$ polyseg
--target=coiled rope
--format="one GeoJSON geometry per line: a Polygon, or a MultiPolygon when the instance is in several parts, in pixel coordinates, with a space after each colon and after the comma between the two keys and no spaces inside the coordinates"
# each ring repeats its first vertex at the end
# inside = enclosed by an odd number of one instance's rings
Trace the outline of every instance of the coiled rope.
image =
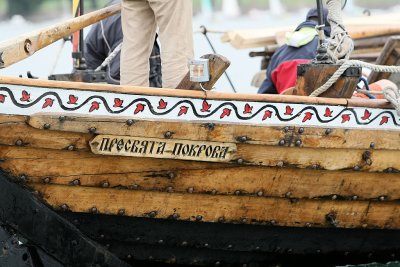
{"type": "MultiPolygon", "coordinates": [[[[357,60],[340,60],[336,63],[342,65],[338,69],[329,79],[326,83],[314,91],[310,96],[312,97],[316,97],[327,91],[340,77],[349,67],[361,67],[368,68],[374,71],[379,72],[396,73],[400,73],[400,66],[390,66],[378,65],[357,60]]],[[[395,107],[398,114],[400,115],[400,93],[398,88],[386,87],[383,91],[385,98],[395,107]]]]}
{"type": "MultiPolygon", "coordinates": [[[[354,49],[354,43],[345,29],[342,18],[342,13],[341,0],[326,0],[328,11],[328,20],[331,26],[331,37],[328,42],[327,53],[330,60],[335,63],[341,65],[328,81],[309,95],[312,97],[316,97],[322,94],[328,90],[341,76],[349,67],[362,67],[370,69],[377,72],[400,73],[400,66],[387,66],[368,63],[357,60],[349,60],[351,54],[354,49]]],[[[400,116],[400,89],[389,86],[383,88],[383,94],[388,101],[393,105],[396,110],[398,115],[400,116]]]]}
{"type": "Polygon", "coordinates": [[[399,88],[387,87],[386,86],[383,90],[384,97],[391,103],[396,110],[398,115],[400,116],[400,92],[399,88]]]}
{"type": "Polygon", "coordinates": [[[342,17],[342,9],[341,0],[327,0],[328,18],[327,18],[331,26],[331,36],[329,40],[328,46],[327,53],[330,59],[335,63],[341,59],[349,59],[351,53],[354,49],[354,44],[348,33],[345,29],[342,17]]]}

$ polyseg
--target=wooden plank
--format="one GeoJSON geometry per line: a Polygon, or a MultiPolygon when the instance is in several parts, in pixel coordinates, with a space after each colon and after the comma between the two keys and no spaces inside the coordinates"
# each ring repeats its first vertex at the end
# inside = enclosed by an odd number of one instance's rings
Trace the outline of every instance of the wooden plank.
{"type": "MultiPolygon", "coordinates": [[[[377,59],[375,63],[379,65],[398,65],[398,63],[400,59],[400,36],[393,36],[388,39],[380,55],[377,59]]],[[[391,73],[381,72],[374,72],[374,71],[369,75],[368,80],[369,83],[373,83],[379,80],[383,79],[387,79],[390,77],[391,73]]]]}
{"type": "MultiPolygon", "coordinates": [[[[209,60],[209,66],[210,80],[202,85],[204,89],[209,90],[213,89],[214,86],[218,80],[223,74],[230,65],[231,63],[227,58],[221,55],[213,54],[210,54],[200,57],[209,60]]],[[[204,90],[200,86],[200,84],[196,82],[190,82],[190,71],[179,84],[176,88],[178,89],[197,90],[204,90]]]]}
{"type": "Polygon", "coordinates": [[[291,144],[292,146],[296,146],[296,142],[301,142],[300,147],[311,148],[334,148],[375,149],[400,150],[400,133],[393,131],[369,131],[363,130],[341,129],[334,128],[330,129],[326,129],[307,127],[298,127],[293,130],[293,138],[291,144]]]}
{"type": "Polygon", "coordinates": [[[145,137],[138,137],[103,135],[99,135],[89,142],[91,149],[94,154],[115,156],[138,157],[165,158],[164,159],[190,160],[212,162],[229,162],[235,154],[237,149],[235,143],[209,142],[201,141],[161,139],[145,137]]]}
{"type": "MultiPolygon", "coordinates": [[[[236,30],[225,34],[221,37],[222,42],[229,42],[234,48],[239,49],[244,49],[262,47],[279,43],[279,36],[282,35],[282,32],[292,32],[296,27],[280,27],[278,28],[252,29],[236,30]]],[[[375,25],[346,25],[346,29],[352,39],[357,40],[359,39],[370,38],[381,36],[395,35],[400,33],[400,28],[396,25],[375,25]]]]}
{"type": "Polygon", "coordinates": [[[58,176],[69,176],[87,174],[112,174],[151,171],[173,171],[179,169],[206,169],[220,168],[227,164],[217,163],[210,163],[190,161],[144,158],[134,158],[106,156],[96,155],[90,152],[73,151],[63,150],[35,149],[26,147],[4,146],[0,146],[0,168],[4,170],[9,171],[15,176],[41,176],[45,177],[58,176]]]}
{"type": "Polygon", "coordinates": [[[359,53],[359,50],[362,49],[371,49],[379,47],[383,47],[387,41],[390,37],[391,36],[382,36],[380,37],[375,37],[359,39],[354,41],[355,51],[352,53],[359,53]]]}
{"type": "MultiPolygon", "coordinates": [[[[185,122],[132,120],[128,118],[115,119],[107,117],[88,117],[62,116],[63,120],[59,121],[60,115],[36,115],[29,118],[29,125],[38,129],[43,129],[46,124],[50,125],[50,131],[59,131],[68,132],[87,133],[91,128],[95,128],[98,134],[131,136],[157,138],[167,138],[200,141],[206,141],[236,143],[258,144],[275,146],[279,145],[281,140],[285,141],[286,146],[295,146],[299,145],[306,148],[343,148],[368,149],[372,148],[377,149],[400,150],[400,132],[394,131],[384,131],[345,129],[333,129],[302,127],[273,127],[261,126],[197,123],[185,122]]],[[[43,135],[45,132],[37,132],[43,135]]]]}
{"type": "Polygon", "coordinates": [[[40,148],[76,150],[89,150],[88,142],[92,138],[92,134],[54,131],[45,131],[33,128],[27,125],[25,116],[0,116],[0,145],[11,145],[40,148]]]}
{"type": "Polygon", "coordinates": [[[394,202],[345,201],[302,200],[294,201],[278,198],[266,198],[243,196],[210,196],[194,194],[165,193],[82,187],[71,187],[52,185],[34,184],[32,189],[40,191],[44,200],[54,208],[59,209],[64,204],[73,212],[95,212],[105,214],[123,214],[127,216],[139,217],[174,218],[181,220],[216,222],[223,220],[230,223],[268,223],[279,226],[302,227],[309,225],[315,227],[320,227],[400,229],[400,205],[394,202]]]}
{"type": "MultiPolygon", "coordinates": [[[[204,99],[204,92],[193,90],[173,90],[162,88],[148,88],[129,86],[122,86],[99,84],[93,84],[73,82],[38,80],[0,76],[0,84],[26,85],[32,87],[60,88],[67,90],[74,90],[101,91],[121,93],[125,93],[143,95],[169,96],[173,97],[194,98],[204,99]]],[[[348,106],[349,101],[345,99],[337,99],[317,97],[294,96],[286,95],[256,94],[239,94],[229,93],[207,92],[207,99],[224,100],[231,100],[264,102],[289,103],[303,103],[321,105],[323,104],[332,105],[348,106]]],[[[361,101],[365,107],[386,108],[393,109],[391,105],[387,101],[379,100],[370,100],[366,103],[361,101]]],[[[359,100],[354,100],[350,106],[356,103],[359,100]]]]}
{"type": "Polygon", "coordinates": [[[276,197],[316,199],[329,199],[366,200],[375,199],[395,200],[400,199],[400,175],[395,173],[367,173],[347,171],[331,171],[285,168],[270,168],[249,166],[235,167],[224,166],[219,168],[209,169],[177,169],[173,170],[98,174],[84,174],[68,176],[41,176],[29,177],[29,183],[42,183],[58,185],[78,185],[88,187],[103,187],[150,191],[178,192],[182,193],[191,192],[199,194],[224,195],[250,195],[262,197],[276,197]]]}
{"type": "Polygon", "coordinates": [[[27,120],[27,118],[26,116],[22,116],[6,115],[1,115],[0,118],[0,124],[6,125],[21,124],[25,124],[27,120]]]}
{"type": "MultiPolygon", "coordinates": [[[[298,76],[295,89],[293,91],[293,95],[301,95],[308,96],[317,89],[325,84],[329,79],[337,70],[340,66],[339,65],[321,64],[302,64],[297,67],[298,76]]],[[[321,95],[322,97],[341,98],[351,98],[361,75],[361,68],[354,68],[354,67],[350,69],[352,75],[341,76],[328,90],[321,95]]]]}
{"type": "Polygon", "coordinates": [[[69,20],[31,33],[20,36],[10,40],[4,41],[0,43],[0,68],[4,68],[22,60],[32,55],[41,49],[85,27],[95,23],[103,19],[118,13],[120,10],[120,4],[116,4],[69,20]]]}
{"type": "MultiPolygon", "coordinates": [[[[344,20],[347,32],[350,34],[351,38],[355,40],[375,37],[382,36],[399,34],[400,33],[398,13],[388,15],[386,14],[382,16],[358,17],[344,20]]],[[[297,27],[293,25],[292,26],[274,27],[255,29],[241,29],[233,31],[229,31],[222,35],[221,40],[223,42],[229,42],[235,49],[245,49],[250,48],[263,47],[277,43],[281,32],[291,32],[297,27]]]]}
{"type": "Polygon", "coordinates": [[[329,170],[342,170],[351,169],[376,172],[379,171],[384,171],[388,169],[395,169],[400,170],[400,161],[398,160],[400,156],[400,151],[379,150],[375,151],[370,151],[351,149],[319,149],[294,147],[290,148],[283,147],[261,146],[239,144],[236,156],[233,158],[246,164],[269,166],[278,166],[283,164],[285,166],[294,166],[298,168],[313,168],[313,166],[318,166],[317,168],[329,170]]]}
{"type": "MultiPolygon", "coordinates": [[[[273,167],[277,166],[303,168],[311,168],[331,170],[350,170],[372,172],[381,172],[391,170],[395,171],[400,169],[400,162],[398,159],[400,155],[400,151],[378,150],[374,151],[349,149],[319,149],[295,147],[279,147],[243,144],[237,144],[237,152],[230,164],[265,166],[273,167]]],[[[3,168],[11,168],[19,173],[23,171],[29,173],[36,169],[34,176],[47,174],[48,175],[67,175],[62,172],[68,172],[68,175],[75,175],[87,169],[96,173],[118,173],[118,168],[124,169],[128,168],[123,164],[132,165],[145,165],[143,166],[135,166],[137,171],[150,169],[142,169],[147,166],[155,171],[161,166],[168,170],[173,169],[184,164],[201,166],[199,162],[193,162],[176,160],[141,158],[128,158],[124,157],[96,155],[89,152],[76,152],[25,148],[0,146],[0,158],[4,161],[2,164],[3,168]]],[[[203,168],[209,168],[211,163],[204,163],[203,168]]]]}
{"type": "Polygon", "coordinates": [[[188,140],[224,142],[241,143],[242,137],[246,137],[246,142],[252,144],[262,144],[275,145],[279,143],[279,140],[288,139],[291,133],[280,127],[268,127],[241,125],[235,125],[208,123],[199,123],[170,121],[130,120],[132,118],[126,118],[116,119],[108,117],[87,117],[63,116],[63,121],[59,121],[60,115],[37,115],[29,117],[29,125],[40,130],[46,123],[51,125],[50,130],[69,132],[87,133],[91,128],[95,128],[98,134],[118,135],[144,137],[157,138],[168,138],[188,140]]]}

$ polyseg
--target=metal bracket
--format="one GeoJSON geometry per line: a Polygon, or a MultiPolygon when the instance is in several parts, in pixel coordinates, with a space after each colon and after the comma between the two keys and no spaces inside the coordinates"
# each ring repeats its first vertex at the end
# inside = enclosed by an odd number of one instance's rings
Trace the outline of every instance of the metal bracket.
{"type": "Polygon", "coordinates": [[[48,77],[49,80],[66,81],[84,82],[89,83],[104,83],[108,81],[106,79],[107,75],[105,71],[82,70],[76,70],[72,73],[66,74],[58,74],[52,75],[48,77]]]}
{"type": "MultiPolygon", "coordinates": [[[[350,67],[340,76],[345,77],[361,77],[362,73],[362,69],[359,67],[350,67]]],[[[307,71],[309,64],[299,64],[297,68],[297,76],[304,76],[307,71]]],[[[340,66],[340,65],[336,65],[338,69],[340,66]]],[[[314,61],[312,64],[316,64],[314,61]]],[[[334,66],[335,66],[335,64],[331,65],[334,66]]],[[[323,64],[325,63],[320,63],[323,64]]]]}

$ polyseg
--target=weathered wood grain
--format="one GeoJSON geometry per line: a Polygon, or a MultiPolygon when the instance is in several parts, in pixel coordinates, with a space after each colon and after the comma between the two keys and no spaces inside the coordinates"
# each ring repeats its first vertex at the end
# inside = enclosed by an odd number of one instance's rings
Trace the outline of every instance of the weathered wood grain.
{"type": "MultiPolygon", "coordinates": [[[[296,95],[308,96],[317,89],[325,84],[332,75],[336,72],[340,65],[318,64],[302,64],[298,66],[298,75],[295,89],[293,90],[293,94],[296,95]]],[[[325,92],[321,94],[322,97],[341,98],[351,98],[361,75],[361,68],[352,68],[351,70],[360,75],[354,75],[348,76],[342,76],[325,92]]]]}
{"type": "Polygon", "coordinates": [[[291,145],[296,145],[296,141],[300,139],[302,147],[313,148],[338,148],[371,149],[375,149],[400,150],[400,132],[392,131],[357,130],[351,129],[325,128],[327,129],[310,127],[296,127],[293,131],[293,141],[291,145]]]}
{"type": "Polygon", "coordinates": [[[207,196],[203,195],[136,191],[82,187],[69,187],[54,185],[33,184],[33,189],[38,190],[42,195],[44,200],[54,208],[59,208],[63,205],[74,212],[95,212],[105,214],[123,214],[127,216],[140,217],[173,218],[181,220],[212,222],[224,221],[248,224],[265,222],[275,225],[297,227],[311,226],[316,227],[363,228],[381,228],[400,229],[400,206],[394,202],[348,201],[336,201],[304,200],[296,201],[278,198],[266,198],[243,196],[207,196]]]}
{"type": "MultiPolygon", "coordinates": [[[[398,65],[398,63],[400,59],[400,36],[391,36],[387,41],[375,63],[381,65],[398,65]]],[[[369,74],[368,81],[369,83],[373,83],[379,80],[383,79],[387,79],[390,77],[391,73],[379,72],[372,71],[370,75],[369,74]]]]}
{"type": "Polygon", "coordinates": [[[400,170],[400,161],[398,160],[400,156],[400,151],[386,150],[369,151],[352,149],[319,149],[291,147],[293,148],[266,146],[260,146],[240,144],[235,157],[238,161],[242,159],[245,164],[261,165],[266,166],[280,166],[278,165],[294,166],[300,168],[311,168],[316,165],[319,169],[334,170],[353,169],[367,171],[383,171],[392,168],[400,170]]]}
{"type": "MultiPolygon", "coordinates": [[[[25,172],[35,176],[42,175],[75,175],[81,173],[117,173],[131,168],[127,165],[134,165],[134,170],[138,171],[159,170],[173,170],[183,165],[205,168],[212,168],[212,163],[205,162],[202,166],[201,162],[161,159],[124,157],[96,155],[89,152],[73,152],[65,150],[56,150],[21,148],[6,146],[0,146],[0,158],[4,162],[0,165],[7,169],[9,168],[19,173],[25,172]]],[[[400,170],[399,151],[380,150],[372,151],[341,149],[318,149],[291,147],[279,147],[242,144],[238,144],[236,154],[230,164],[235,165],[254,165],[276,167],[274,166],[336,170],[350,170],[372,172],[382,172],[390,170],[400,170]]]]}
{"type": "Polygon", "coordinates": [[[211,169],[221,167],[227,165],[220,163],[204,163],[192,161],[186,161],[162,159],[103,156],[96,155],[90,152],[71,151],[63,150],[35,149],[26,147],[4,146],[0,146],[0,168],[10,172],[17,176],[23,175],[30,176],[64,176],[88,174],[112,174],[148,171],[173,171],[179,169],[202,169],[206,168],[211,169]]]}
{"type": "Polygon", "coordinates": [[[84,15],[37,31],[10,40],[4,41],[0,43],[0,68],[4,68],[22,60],[32,55],[41,49],[83,28],[115,14],[120,11],[120,4],[116,4],[84,15]]]}
{"type": "Polygon", "coordinates": [[[383,198],[387,200],[395,200],[400,199],[400,173],[367,173],[348,171],[331,171],[285,168],[271,168],[247,166],[237,167],[232,167],[228,165],[223,167],[210,169],[182,169],[159,171],[128,172],[101,174],[83,174],[67,176],[39,176],[29,177],[29,183],[40,183],[64,185],[77,185],[89,187],[125,188],[135,190],[175,192],[190,192],[202,194],[221,195],[250,195],[264,197],[306,198],[308,199],[317,198],[330,199],[334,198],[352,200],[366,200],[383,198]]]}
{"type": "Polygon", "coordinates": [[[400,150],[400,132],[392,131],[359,130],[353,129],[337,129],[302,127],[276,127],[241,125],[236,125],[181,122],[176,122],[135,120],[131,126],[127,125],[128,118],[114,119],[114,118],[63,116],[64,120],[60,123],[59,116],[55,115],[36,115],[30,117],[28,123],[33,127],[42,130],[45,124],[51,125],[50,132],[53,130],[58,131],[84,133],[88,133],[90,128],[96,128],[96,133],[100,134],[158,138],[164,138],[168,134],[168,138],[199,141],[207,141],[237,143],[258,144],[275,146],[279,145],[280,141],[284,140],[286,146],[299,146],[307,148],[341,148],[370,149],[372,143],[374,149],[400,150]]]}
{"type": "Polygon", "coordinates": [[[200,123],[165,121],[156,121],[134,120],[132,126],[127,125],[128,118],[115,119],[111,118],[82,117],[66,116],[64,121],[60,123],[59,116],[51,115],[37,115],[29,117],[29,125],[38,129],[43,129],[43,125],[47,123],[51,125],[51,130],[70,132],[87,133],[90,128],[96,128],[96,133],[101,134],[118,135],[157,138],[164,138],[168,132],[169,138],[176,139],[239,143],[242,137],[246,137],[246,142],[252,144],[263,144],[274,145],[278,144],[280,139],[289,139],[290,133],[285,132],[282,127],[268,127],[241,125],[236,125],[200,123]]]}
{"type": "MultiPolygon", "coordinates": [[[[209,60],[209,65],[210,81],[203,83],[203,88],[207,90],[211,90],[218,80],[223,74],[230,65],[230,61],[225,57],[221,55],[213,54],[208,54],[200,57],[209,60]]],[[[190,71],[178,85],[176,89],[199,90],[203,90],[198,83],[190,81],[190,71]]]]}
{"type": "Polygon", "coordinates": [[[92,138],[93,134],[53,131],[43,131],[29,126],[26,122],[27,119],[23,116],[0,116],[0,145],[12,145],[38,148],[59,149],[82,150],[89,150],[88,142],[92,138]]]}

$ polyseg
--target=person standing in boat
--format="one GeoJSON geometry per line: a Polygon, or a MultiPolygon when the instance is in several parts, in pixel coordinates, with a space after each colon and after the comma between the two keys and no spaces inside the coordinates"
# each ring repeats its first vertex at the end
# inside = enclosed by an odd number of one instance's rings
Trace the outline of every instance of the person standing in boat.
{"type": "Polygon", "coordinates": [[[159,36],[161,47],[162,77],[162,86],[168,88],[176,88],[188,71],[188,63],[194,56],[193,48],[192,7],[192,0],[122,0],[122,26],[124,37],[122,48],[121,61],[121,84],[140,86],[148,86],[148,80],[149,67],[148,58],[151,53],[154,38],[158,27],[159,36]]]}
{"type": "MultiPolygon", "coordinates": [[[[85,56],[87,67],[94,70],[98,68],[113,51],[117,52],[115,56],[106,66],[107,75],[106,80],[108,83],[115,84],[120,84],[120,45],[123,41],[123,37],[121,21],[121,14],[117,14],[106,19],[92,26],[92,27],[85,40],[85,56]]],[[[161,65],[160,50],[156,36],[149,59],[150,68],[149,75],[149,85],[152,87],[161,87],[161,65]]],[[[108,3],[108,6],[115,4],[121,3],[121,0],[113,0],[108,3]]]]}
{"type": "MultiPolygon", "coordinates": [[[[307,63],[314,59],[316,55],[319,42],[318,34],[316,27],[318,24],[318,10],[314,8],[307,13],[306,20],[299,25],[298,26],[293,33],[287,35],[287,42],[276,51],[272,57],[267,69],[267,76],[258,91],[259,94],[279,94],[283,93],[288,89],[295,86],[297,75],[297,65],[307,63]]],[[[329,37],[331,29],[327,20],[328,10],[324,8],[324,16],[325,26],[324,31],[326,36],[329,37]]]]}

